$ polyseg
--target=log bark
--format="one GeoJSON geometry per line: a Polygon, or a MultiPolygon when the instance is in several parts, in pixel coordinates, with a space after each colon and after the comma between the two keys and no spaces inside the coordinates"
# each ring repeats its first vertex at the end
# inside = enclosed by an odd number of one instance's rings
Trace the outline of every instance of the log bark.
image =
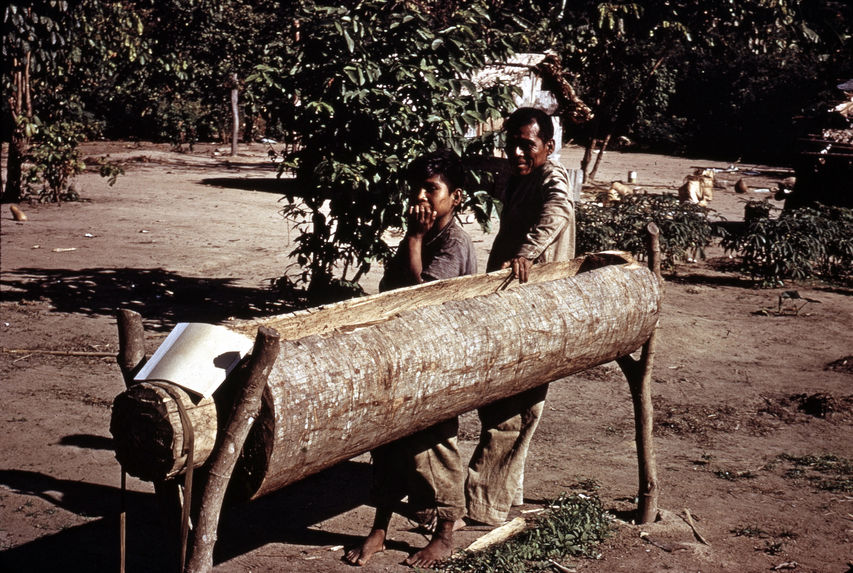
{"type": "MultiPolygon", "coordinates": [[[[261,496],[356,455],[447,418],[513,394],[626,355],[640,348],[653,332],[660,306],[660,285],[650,271],[623,254],[605,253],[561,263],[534,266],[530,282],[521,286],[514,280],[505,291],[508,270],[427,284],[301,312],[231,325],[233,329],[252,335],[261,325],[276,329],[282,336],[281,348],[264,395],[260,417],[250,433],[231,483],[235,494],[251,498],[261,496]]],[[[216,431],[215,425],[196,424],[196,436],[216,431]]],[[[139,470],[152,460],[137,459],[139,470]]],[[[114,434],[117,442],[133,438],[114,434]]],[[[134,416],[129,407],[121,416],[134,416]]],[[[171,433],[180,437],[180,427],[171,433]]]]}
{"type": "Polygon", "coordinates": [[[247,383],[241,390],[235,403],[231,417],[225,429],[223,439],[214,452],[202,498],[198,523],[193,532],[192,556],[185,570],[189,573],[205,573],[211,571],[213,566],[213,551],[217,537],[218,522],[227,487],[245,440],[260,410],[261,395],[278,354],[279,336],[274,330],[261,326],[253,350],[247,383]]]}

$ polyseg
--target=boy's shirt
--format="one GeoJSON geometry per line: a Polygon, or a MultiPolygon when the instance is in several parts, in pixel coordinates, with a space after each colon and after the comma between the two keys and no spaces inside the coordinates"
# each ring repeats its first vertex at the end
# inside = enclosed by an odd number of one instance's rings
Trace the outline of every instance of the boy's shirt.
{"type": "MultiPolygon", "coordinates": [[[[422,244],[422,278],[426,281],[446,279],[476,273],[476,254],[470,237],[454,217],[449,224],[434,237],[422,244]]],[[[416,284],[407,278],[408,259],[407,244],[403,241],[387,267],[380,283],[380,292],[416,284]]]]}
{"type": "Polygon", "coordinates": [[[510,178],[504,196],[500,198],[503,203],[499,230],[492,247],[487,266],[487,271],[497,270],[505,262],[520,255],[538,263],[573,259],[575,250],[574,205],[569,188],[569,175],[564,167],[550,160],[525,177],[514,176],[510,178]]]}

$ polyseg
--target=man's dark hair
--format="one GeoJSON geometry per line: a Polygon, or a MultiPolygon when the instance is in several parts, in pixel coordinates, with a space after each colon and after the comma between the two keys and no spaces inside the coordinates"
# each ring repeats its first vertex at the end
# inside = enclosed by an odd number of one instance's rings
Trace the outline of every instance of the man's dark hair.
{"type": "Polygon", "coordinates": [[[451,192],[456,189],[464,187],[465,177],[465,171],[460,158],[453,150],[443,149],[421,155],[410,164],[407,170],[407,180],[412,185],[418,185],[427,179],[436,175],[440,175],[451,192]]]}
{"type": "Polygon", "coordinates": [[[508,117],[504,123],[503,130],[506,132],[517,131],[535,121],[539,127],[539,135],[544,143],[554,138],[554,129],[552,120],[550,116],[542,110],[530,107],[522,107],[517,109],[508,117]]]}

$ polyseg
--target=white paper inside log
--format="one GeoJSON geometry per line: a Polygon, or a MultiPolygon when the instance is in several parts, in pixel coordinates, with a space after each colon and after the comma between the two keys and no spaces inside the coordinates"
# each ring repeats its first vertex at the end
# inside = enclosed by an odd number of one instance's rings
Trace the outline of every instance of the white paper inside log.
{"type": "Polygon", "coordinates": [[[254,343],[249,337],[221,326],[201,323],[178,323],[154,354],[135,377],[134,381],[147,381],[158,380],[173,383],[185,389],[209,398],[225,379],[228,374],[251,349],[254,343]]]}

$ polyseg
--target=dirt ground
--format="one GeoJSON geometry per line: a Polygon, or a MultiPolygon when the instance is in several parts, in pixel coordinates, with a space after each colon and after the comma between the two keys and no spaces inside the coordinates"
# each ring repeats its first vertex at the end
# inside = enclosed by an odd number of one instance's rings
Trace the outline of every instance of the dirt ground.
{"type": "MultiPolygon", "coordinates": [[[[632,410],[627,384],[613,363],[552,384],[546,414],[535,439],[526,474],[524,511],[564,492],[595,492],[616,517],[614,535],[601,545],[599,559],[567,559],[564,565],[585,572],[636,571],[749,571],[846,572],[853,557],[853,496],[850,462],[853,458],[853,300],[851,290],[817,285],[787,285],[778,289],[756,289],[735,273],[721,249],[712,249],[708,261],[680,266],[667,280],[653,384],[662,515],[657,523],[640,526],[630,524],[637,482],[632,410]],[[780,292],[793,289],[811,300],[800,311],[777,314],[780,292]],[[700,542],[682,517],[688,508],[707,544],[700,542]]],[[[2,213],[2,301],[0,305],[0,378],[4,394],[0,428],[0,571],[115,571],[119,561],[120,469],[113,456],[109,428],[111,401],[124,387],[114,357],[50,354],[45,351],[117,352],[114,308],[129,307],[144,315],[150,353],[177,321],[217,321],[286,311],[267,286],[286,269],[293,231],[280,215],[280,188],[262,145],[244,146],[236,159],[220,155],[208,144],[181,155],[157,145],[116,142],[85,145],[83,153],[94,158],[105,153],[125,164],[126,174],[111,188],[94,172],[79,178],[83,202],[59,205],[21,205],[29,220],[15,223],[6,204],[2,213]]],[[[353,571],[341,561],[342,549],[367,532],[373,512],[367,501],[370,470],[365,454],[260,500],[228,509],[223,515],[216,555],[216,571],[353,571]]],[[[128,572],[172,570],[150,483],[128,478],[128,572]]],[[[725,163],[610,151],[603,160],[599,180],[623,179],[636,170],[640,187],[672,193],[694,166],[727,168],[725,163]]],[[[731,221],[742,218],[744,197],[765,198],[786,170],[739,164],[737,172],[719,174],[712,207],[731,221]],[[743,176],[752,190],[736,196],[732,185],[743,176]]],[[[426,543],[404,518],[394,518],[388,551],[375,557],[367,570],[397,572],[409,551],[426,543]]],[[[465,455],[471,452],[478,432],[476,416],[464,415],[461,436],[465,455]]],[[[483,265],[492,239],[469,224],[483,265]]],[[[456,534],[462,548],[486,531],[472,527],[456,534]]],[[[566,166],[577,167],[582,150],[571,146],[561,153],[566,166]]],[[[374,269],[364,285],[375,293],[381,269],[374,269]]]]}

